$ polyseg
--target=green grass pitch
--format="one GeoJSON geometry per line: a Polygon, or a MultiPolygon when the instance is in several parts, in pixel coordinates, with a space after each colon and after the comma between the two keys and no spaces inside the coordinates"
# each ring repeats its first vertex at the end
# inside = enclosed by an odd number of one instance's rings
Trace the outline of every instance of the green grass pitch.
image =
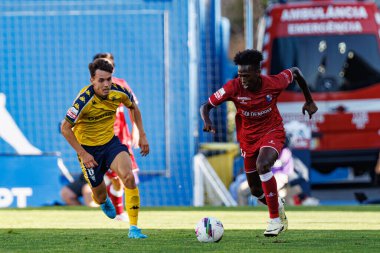
{"type": "Polygon", "coordinates": [[[49,207],[29,209],[0,209],[0,252],[272,252],[380,252],[380,206],[304,207],[287,207],[287,214],[289,221],[289,230],[276,238],[265,238],[262,234],[265,228],[268,214],[265,207],[255,207],[236,208],[210,207],[203,208],[183,207],[143,208],[139,217],[139,225],[150,238],[142,240],[128,239],[128,224],[121,222],[110,220],[98,209],[92,209],[84,207],[49,207]],[[198,220],[206,216],[214,216],[221,220],[224,225],[225,231],[223,239],[218,243],[201,243],[197,241],[194,232],[194,227],[198,220]]]}

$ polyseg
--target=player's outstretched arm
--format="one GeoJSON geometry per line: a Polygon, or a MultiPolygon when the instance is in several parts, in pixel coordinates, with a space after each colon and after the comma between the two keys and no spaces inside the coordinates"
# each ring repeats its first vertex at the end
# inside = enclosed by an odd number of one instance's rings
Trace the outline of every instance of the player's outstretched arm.
{"type": "Polygon", "coordinates": [[[83,163],[86,167],[87,168],[92,168],[98,165],[93,156],[87,152],[85,150],[80,144],[76,138],[72,130],[72,126],[68,121],[64,120],[63,119],[63,123],[61,125],[61,132],[62,134],[69,143],[74,149],[77,153],[83,163]]]}
{"type": "Polygon", "coordinates": [[[310,120],[311,119],[313,114],[317,112],[318,108],[314,102],[312,96],[308,87],[306,81],[303,76],[301,71],[296,67],[292,67],[291,70],[293,74],[294,78],[301,89],[304,95],[306,101],[302,109],[303,114],[305,115],[305,111],[307,111],[309,115],[310,120]]]}
{"type": "Polygon", "coordinates": [[[209,116],[209,113],[212,108],[215,108],[209,102],[205,102],[200,108],[200,111],[201,117],[204,123],[203,131],[208,132],[215,133],[215,129],[212,124],[211,120],[209,116]]]}
{"type": "Polygon", "coordinates": [[[140,153],[143,156],[145,156],[149,154],[149,144],[147,140],[143,125],[141,113],[136,103],[134,102],[133,102],[131,107],[129,107],[133,120],[137,127],[139,132],[139,146],[141,150],[140,153]]]}

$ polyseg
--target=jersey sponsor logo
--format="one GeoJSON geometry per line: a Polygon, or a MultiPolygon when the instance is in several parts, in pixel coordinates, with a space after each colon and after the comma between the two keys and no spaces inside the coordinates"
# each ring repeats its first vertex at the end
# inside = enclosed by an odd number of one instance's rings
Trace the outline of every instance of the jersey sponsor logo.
{"type": "Polygon", "coordinates": [[[67,111],[66,115],[73,120],[75,120],[77,117],[78,110],[73,107],[72,107],[67,111]]]}
{"type": "Polygon", "coordinates": [[[242,115],[246,116],[247,117],[259,117],[271,112],[272,110],[272,108],[270,107],[262,111],[257,112],[253,112],[247,111],[242,110],[242,115]]]}
{"type": "Polygon", "coordinates": [[[252,99],[249,97],[237,97],[238,100],[247,100],[247,101],[252,99]]]}
{"type": "Polygon", "coordinates": [[[216,99],[220,100],[225,93],[225,92],[224,88],[219,89],[217,92],[214,93],[214,94],[216,98],[216,99]]]}
{"type": "Polygon", "coordinates": [[[238,102],[242,104],[247,104],[246,100],[247,101],[250,101],[252,99],[249,97],[238,97],[236,98],[240,101],[238,102]]]}
{"type": "Polygon", "coordinates": [[[268,96],[267,94],[265,98],[268,103],[272,101],[273,98],[271,94],[268,94],[268,96]]]}
{"type": "Polygon", "coordinates": [[[108,116],[111,116],[115,113],[113,112],[108,112],[106,113],[105,113],[101,115],[94,117],[87,117],[89,118],[87,119],[91,121],[101,119],[108,116]]]}
{"type": "Polygon", "coordinates": [[[74,106],[69,109],[73,114],[77,115],[78,113],[78,111],[74,106]]]}

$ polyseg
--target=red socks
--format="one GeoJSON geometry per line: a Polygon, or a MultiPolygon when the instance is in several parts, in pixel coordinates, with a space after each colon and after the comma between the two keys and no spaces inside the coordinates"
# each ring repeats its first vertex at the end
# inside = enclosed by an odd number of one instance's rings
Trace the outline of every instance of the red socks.
{"type": "Polygon", "coordinates": [[[270,217],[271,219],[280,217],[279,216],[279,212],[278,210],[279,206],[278,201],[278,197],[277,184],[272,172],[269,172],[259,176],[262,182],[262,186],[265,196],[266,201],[269,211],[270,217]]]}
{"type": "Polygon", "coordinates": [[[112,185],[113,184],[111,184],[107,186],[108,197],[109,196],[116,210],[117,215],[121,214],[124,212],[123,197],[123,190],[119,191],[115,191],[112,185]]]}

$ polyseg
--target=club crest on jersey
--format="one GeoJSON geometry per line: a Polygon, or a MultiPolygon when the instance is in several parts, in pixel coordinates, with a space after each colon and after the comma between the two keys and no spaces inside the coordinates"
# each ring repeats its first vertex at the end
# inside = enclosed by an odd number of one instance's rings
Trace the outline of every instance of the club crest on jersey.
{"type": "Polygon", "coordinates": [[[216,99],[220,100],[225,93],[225,92],[224,88],[222,88],[220,89],[214,93],[214,94],[216,98],[216,99]]]}
{"type": "Polygon", "coordinates": [[[272,95],[268,94],[267,96],[266,94],[266,98],[265,96],[267,103],[268,101],[268,103],[272,101],[273,97],[272,99],[272,95]]]}

